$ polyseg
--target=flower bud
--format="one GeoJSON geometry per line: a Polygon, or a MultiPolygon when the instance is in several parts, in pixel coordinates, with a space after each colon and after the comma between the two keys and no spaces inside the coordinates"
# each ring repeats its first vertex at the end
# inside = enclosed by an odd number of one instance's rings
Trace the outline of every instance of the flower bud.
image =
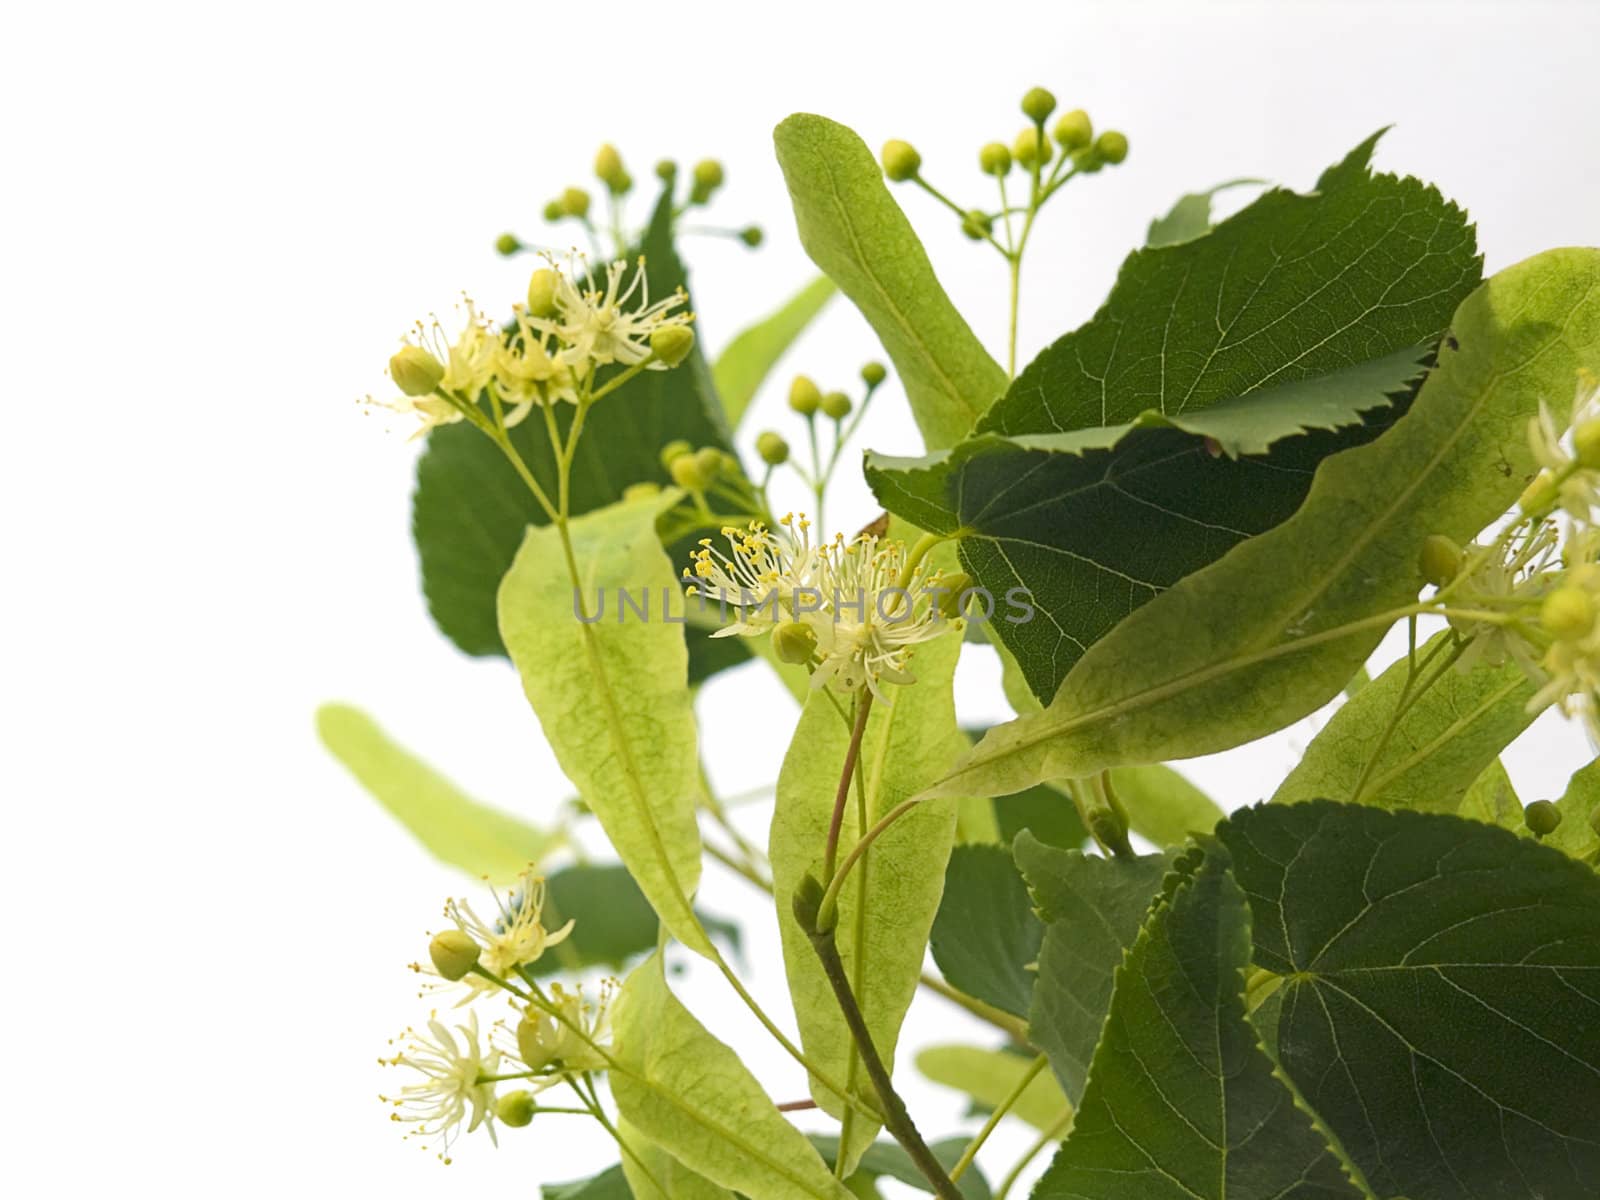
{"type": "Polygon", "coordinates": [[[426,396],[433,393],[444,376],[445,368],[431,352],[419,346],[406,344],[389,359],[389,374],[404,395],[414,397],[426,396]]]}
{"type": "Polygon", "coordinates": [[[1097,173],[1107,164],[1096,146],[1092,145],[1073,153],[1072,158],[1075,170],[1080,173],[1087,174],[1097,173]]]}
{"type": "Polygon", "coordinates": [[[507,257],[514,255],[523,248],[519,239],[513,233],[505,232],[496,239],[495,246],[498,253],[507,257]]]}
{"type": "Polygon", "coordinates": [[[1128,153],[1128,139],[1122,132],[1112,130],[1102,133],[1095,142],[1095,148],[1100,158],[1113,165],[1123,163],[1128,153]]]}
{"type": "Polygon", "coordinates": [[[763,462],[771,466],[779,466],[784,464],[790,456],[790,448],[787,442],[775,431],[766,431],[757,436],[756,449],[763,462]]]}
{"type": "Polygon", "coordinates": [[[688,441],[681,439],[676,439],[666,444],[660,451],[659,459],[663,468],[669,469],[674,461],[683,456],[692,453],[693,447],[688,441]]]}
{"type": "Polygon", "coordinates": [[[748,247],[753,248],[759,247],[764,242],[764,232],[759,226],[751,225],[740,230],[738,236],[740,241],[748,247]]]}
{"type": "Polygon", "coordinates": [[[1553,832],[1561,824],[1562,814],[1559,808],[1553,802],[1545,800],[1531,802],[1524,810],[1524,820],[1527,827],[1536,837],[1544,837],[1553,832]]]}
{"type": "Polygon", "coordinates": [[[812,417],[821,405],[822,396],[816,384],[807,376],[796,376],[791,385],[788,402],[792,410],[806,417],[812,417]]]}
{"type": "Polygon", "coordinates": [[[1590,470],[1600,470],[1600,419],[1590,419],[1580,423],[1574,430],[1574,446],[1576,460],[1581,467],[1590,470]]]}
{"type": "Polygon", "coordinates": [[[518,1049],[518,1057],[532,1071],[540,1071],[550,1063],[553,1056],[546,1037],[542,1036],[541,1024],[538,1017],[531,1011],[523,1016],[516,1029],[515,1036],[518,1049]]]}
{"type": "Polygon", "coordinates": [[[622,501],[636,501],[659,495],[661,491],[660,485],[652,481],[641,481],[629,485],[624,488],[622,494],[622,501]]]}
{"type": "Polygon", "coordinates": [[[672,184],[675,180],[679,169],[675,161],[668,159],[662,159],[656,163],[653,170],[656,177],[665,184],[672,184]]]}
{"type": "Polygon", "coordinates": [[[675,485],[690,491],[699,492],[703,491],[713,482],[714,474],[705,470],[699,454],[693,453],[684,453],[672,460],[668,466],[668,471],[675,485]]]}
{"type": "Polygon", "coordinates": [[[824,414],[835,421],[840,421],[849,415],[853,406],[848,394],[836,391],[825,394],[821,401],[821,408],[824,414]]]}
{"type": "Polygon", "coordinates": [[[504,1094],[496,1100],[496,1115],[501,1122],[510,1127],[524,1127],[531,1123],[536,1111],[536,1103],[533,1094],[524,1088],[504,1094]]]}
{"type": "Polygon", "coordinates": [[[728,456],[718,448],[709,446],[699,449],[694,456],[695,468],[704,476],[708,484],[727,473],[728,456]]]}
{"type": "Polygon", "coordinates": [[[670,367],[676,367],[688,357],[695,344],[695,334],[689,326],[682,324],[660,327],[650,335],[650,346],[657,359],[670,367]]]}
{"type": "Polygon", "coordinates": [[[794,665],[804,665],[811,660],[816,649],[817,639],[814,630],[802,622],[792,621],[778,625],[773,631],[772,642],[774,653],[780,661],[794,665]]]}
{"type": "Polygon", "coordinates": [[[1041,87],[1033,87],[1025,94],[1021,102],[1021,109],[1024,114],[1037,124],[1042,124],[1056,108],[1056,99],[1052,93],[1041,87]]]}
{"type": "Polygon", "coordinates": [[[1528,485],[1518,500],[1518,505],[1525,514],[1532,515],[1542,514],[1553,506],[1557,497],[1557,488],[1552,475],[1548,470],[1544,470],[1528,485]]]}
{"type": "Polygon", "coordinates": [[[973,586],[973,579],[963,571],[941,578],[938,586],[945,590],[939,593],[937,606],[941,615],[949,620],[960,619],[963,615],[962,594],[973,586]]]}
{"type": "Polygon", "coordinates": [[[589,211],[591,200],[589,193],[583,189],[575,187],[569,187],[563,191],[558,201],[564,215],[580,219],[586,217],[589,211]]]}
{"type": "Polygon", "coordinates": [[[1581,588],[1568,585],[1560,587],[1545,598],[1540,607],[1539,620],[1544,631],[1561,641],[1575,641],[1584,637],[1594,628],[1596,614],[1594,602],[1589,593],[1581,588]]]}
{"type": "Polygon", "coordinates": [[[629,182],[619,151],[610,143],[601,146],[596,155],[594,162],[594,172],[597,178],[601,180],[613,194],[620,194],[626,191],[625,182],[629,182]]]}
{"type": "Polygon", "coordinates": [[[1013,145],[1013,151],[1016,161],[1025,168],[1032,169],[1036,163],[1040,166],[1047,164],[1053,156],[1053,150],[1050,142],[1040,134],[1038,129],[1030,127],[1020,132],[1013,145]]]}
{"type": "Polygon", "coordinates": [[[826,891],[816,876],[808,873],[797,887],[792,899],[792,908],[797,921],[803,930],[812,935],[831,933],[831,924],[826,928],[822,927],[821,907],[826,891]]]}
{"type": "Polygon", "coordinates": [[[554,223],[559,221],[568,215],[561,200],[557,199],[547,203],[543,210],[543,217],[546,222],[554,223]]]}
{"type": "Polygon", "coordinates": [[[980,168],[985,175],[1003,176],[1009,172],[1012,164],[1012,157],[1009,148],[998,142],[986,143],[980,150],[979,155],[980,168]]]}
{"type": "Polygon", "coordinates": [[[1093,130],[1092,123],[1087,113],[1081,108],[1063,114],[1057,121],[1053,129],[1054,140],[1069,154],[1087,147],[1093,142],[1093,130]]]}
{"type": "Polygon", "coordinates": [[[429,945],[430,958],[439,975],[450,982],[459,981],[477,964],[481,950],[477,942],[463,930],[456,928],[446,930],[434,936],[429,945]]]}
{"type": "Polygon", "coordinates": [[[967,212],[962,219],[961,228],[964,235],[975,241],[981,241],[988,237],[992,230],[992,221],[989,216],[980,210],[973,209],[967,212]]]}
{"type": "Polygon", "coordinates": [[[709,193],[721,187],[725,180],[724,168],[719,161],[712,159],[705,159],[696,163],[693,169],[693,177],[695,186],[709,193]]]}
{"type": "Polygon", "coordinates": [[[861,377],[869,389],[874,389],[883,383],[887,375],[887,369],[881,362],[871,361],[863,365],[860,372],[861,377]]]}
{"type": "Polygon", "coordinates": [[[1426,582],[1437,587],[1443,587],[1455,579],[1462,567],[1462,552],[1453,540],[1443,535],[1433,534],[1424,540],[1418,559],[1419,568],[1426,582]]]}
{"type": "Polygon", "coordinates": [[[881,154],[881,160],[887,177],[893,182],[901,182],[914,178],[921,166],[921,155],[907,142],[895,138],[884,143],[881,154]]]}
{"type": "Polygon", "coordinates": [[[555,297],[558,289],[559,275],[553,268],[541,268],[534,271],[530,277],[527,293],[527,316],[538,319],[550,317],[556,310],[555,297]]]}

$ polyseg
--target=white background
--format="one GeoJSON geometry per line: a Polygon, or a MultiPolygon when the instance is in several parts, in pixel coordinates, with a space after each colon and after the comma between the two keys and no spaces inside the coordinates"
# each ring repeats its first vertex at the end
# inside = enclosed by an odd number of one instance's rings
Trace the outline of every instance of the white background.
{"type": "MultiPolygon", "coordinates": [[[[414,447],[356,406],[409,322],[466,289],[495,312],[520,293],[526,268],[489,250],[502,228],[538,235],[542,202],[585,174],[596,143],[614,139],[642,181],[657,156],[721,156],[730,177],[714,213],[731,225],[757,219],[772,235],[758,254],[718,241],[692,248],[702,333],[712,349],[809,278],[769,146],[771,125],[798,108],[851,123],[873,147],[892,135],[915,141],[935,182],[982,203],[975,148],[1020,128],[1016,99],[1035,82],[1131,137],[1129,162],[1063,194],[1046,218],[1028,270],[1022,357],[1091,314],[1148,221],[1182,192],[1244,174],[1302,186],[1376,127],[1394,122],[1377,161],[1434,181],[1473,212],[1491,271],[1548,246],[1598,240],[1594,5],[1271,5],[853,4],[20,6],[7,16],[3,101],[4,511],[4,820],[0,864],[10,936],[4,964],[6,1189],[16,1195],[75,1195],[110,1186],[178,1195],[280,1195],[286,1186],[402,1196],[575,1177],[611,1156],[586,1130],[544,1122],[489,1144],[463,1141],[450,1172],[400,1142],[375,1098],[384,1039],[419,1013],[410,962],[445,896],[465,883],[428,859],[317,747],[310,715],[322,699],[349,698],[483,799],[540,820],[568,793],[504,662],[464,660],[433,630],[420,599],[407,525],[414,447]]],[[[706,689],[701,720],[718,779],[731,790],[772,780],[793,710],[757,667],[706,689]]],[[[1005,321],[1001,267],[923,196],[904,198],[952,295],[994,345],[1005,321]]],[[[719,981],[693,976],[684,991],[780,1099],[801,1095],[799,1073],[751,1030],[719,981]]],[[[1229,807],[1263,797],[1308,735],[1307,727],[1190,769],[1229,807]]],[[[786,365],[838,385],[873,351],[865,325],[840,302],[786,365]]],[[[1509,756],[1524,799],[1556,793],[1587,750],[1576,731],[1544,721],[1509,756]]],[[[751,938],[772,940],[770,918],[743,885],[708,872],[705,906],[744,915],[751,938]]],[[[914,1008],[905,1044],[987,1035],[932,998],[914,1008]]],[[[875,449],[916,449],[898,393],[886,393],[865,432],[875,449]]],[[[930,1135],[955,1131],[960,1103],[922,1084],[912,1105],[930,1135]]],[[[992,670],[966,674],[968,716],[1004,716],[992,670]]],[[[781,1008],[781,972],[766,951],[753,964],[758,992],[781,1008]]],[[[1028,1134],[1006,1129],[982,1159],[996,1178],[1028,1134]]],[[[852,521],[872,514],[859,486],[834,503],[852,521]]],[[[777,388],[762,395],[760,417],[782,421],[777,388]]]]}

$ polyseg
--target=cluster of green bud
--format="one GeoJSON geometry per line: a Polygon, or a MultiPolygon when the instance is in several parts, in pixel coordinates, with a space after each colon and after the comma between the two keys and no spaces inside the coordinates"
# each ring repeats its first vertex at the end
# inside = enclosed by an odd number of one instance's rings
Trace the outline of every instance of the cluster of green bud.
{"type": "Polygon", "coordinates": [[[1562,813],[1555,803],[1547,800],[1541,800],[1530,803],[1524,810],[1524,821],[1530,832],[1541,838],[1553,833],[1562,821],[1562,813]]]}
{"type": "Polygon", "coordinates": [[[594,173],[613,196],[625,195],[632,189],[633,179],[626,169],[619,152],[614,145],[608,143],[601,146],[597,152],[594,162],[594,173]]]}
{"type": "Polygon", "coordinates": [[[1460,572],[1463,561],[1462,551],[1454,541],[1444,535],[1434,534],[1426,538],[1419,553],[1418,562],[1419,569],[1426,582],[1436,587],[1444,587],[1453,581],[1460,572]]]}
{"type": "Polygon", "coordinates": [[[774,467],[783,465],[790,458],[790,446],[777,432],[768,430],[760,434],[756,442],[756,449],[763,462],[774,467]]]}
{"type": "Polygon", "coordinates": [[[733,456],[716,447],[692,448],[688,442],[676,439],[662,449],[660,459],[675,485],[694,492],[703,492],[719,479],[736,475],[741,468],[733,456]]]}
{"type": "Polygon", "coordinates": [[[568,187],[557,197],[546,204],[543,214],[546,221],[554,223],[568,218],[582,220],[587,218],[591,205],[591,195],[582,188],[568,187]]]}
{"type": "Polygon", "coordinates": [[[1013,144],[1012,151],[1015,161],[1024,168],[1030,170],[1037,166],[1042,167],[1050,162],[1054,153],[1052,144],[1038,127],[1028,127],[1019,132],[1013,144]]]}
{"type": "Polygon", "coordinates": [[[692,174],[692,182],[689,203],[696,205],[705,205],[725,181],[725,173],[722,164],[718,160],[706,159],[695,164],[692,174]]]}
{"type": "Polygon", "coordinates": [[[408,344],[389,358],[390,377],[404,395],[415,397],[427,396],[433,393],[443,378],[446,369],[434,355],[423,347],[408,344]]]}

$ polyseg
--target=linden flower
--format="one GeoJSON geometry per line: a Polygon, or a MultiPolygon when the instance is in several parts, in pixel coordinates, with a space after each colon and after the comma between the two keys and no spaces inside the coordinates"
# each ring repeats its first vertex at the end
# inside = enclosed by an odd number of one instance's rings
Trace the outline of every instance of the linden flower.
{"type": "MultiPolygon", "coordinates": [[[[548,318],[529,318],[530,326],[555,338],[563,347],[556,356],[580,375],[591,367],[615,363],[630,367],[651,357],[650,336],[660,329],[691,323],[692,314],[671,312],[686,302],[687,296],[680,290],[652,304],[642,257],[629,277],[630,264],[622,260],[608,264],[604,288],[580,288],[572,277],[571,263],[567,271],[556,270],[557,280],[553,297],[554,315],[548,318]]],[[[651,369],[667,369],[667,363],[651,363],[651,369]]],[[[585,276],[593,280],[585,262],[585,276]]]]}
{"type": "Polygon", "coordinates": [[[915,646],[960,626],[960,621],[944,619],[933,599],[944,577],[921,563],[902,584],[906,557],[905,547],[899,542],[882,543],[874,536],[860,537],[847,545],[841,534],[820,556],[820,585],[828,600],[824,612],[802,614],[802,618],[815,634],[820,663],[811,680],[814,688],[834,684],[848,693],[866,686],[876,698],[884,699],[879,682],[909,684],[916,678],[905,668],[915,646]]]}
{"type": "Polygon", "coordinates": [[[609,1037],[609,1006],[615,990],[614,980],[602,982],[598,1000],[587,1002],[580,988],[569,990],[556,983],[550,987],[550,997],[560,1016],[529,1006],[516,1030],[517,1055],[530,1071],[538,1072],[550,1068],[557,1075],[602,1070],[607,1066],[606,1058],[598,1049],[609,1037]]]}
{"type": "MultiPolygon", "coordinates": [[[[1449,604],[1521,615],[1528,611],[1549,584],[1548,570],[1556,556],[1557,532],[1549,522],[1541,522],[1508,542],[1497,556],[1487,557],[1460,582],[1450,588],[1449,604]]],[[[1481,662],[1498,668],[1510,658],[1532,678],[1542,682],[1545,676],[1538,666],[1538,648],[1531,644],[1521,623],[1506,624],[1452,617],[1448,619],[1458,635],[1470,644],[1457,662],[1457,670],[1465,674],[1481,662]]],[[[1467,547],[1466,555],[1469,562],[1482,555],[1482,547],[1467,547]]]]}
{"type": "MultiPolygon", "coordinates": [[[[570,919],[559,929],[552,931],[546,929],[541,918],[545,897],[545,880],[530,868],[520,877],[518,889],[504,896],[494,893],[499,912],[497,919],[486,921],[479,917],[465,899],[452,899],[445,907],[446,916],[483,948],[477,965],[502,979],[515,975],[519,968],[537,961],[548,947],[561,943],[570,935],[575,923],[570,919]]],[[[498,986],[480,975],[468,974],[459,981],[470,990],[461,1003],[468,1003],[480,993],[498,986]]]]}
{"type": "MultiPolygon", "coordinates": [[[[401,413],[415,414],[422,421],[411,440],[427,435],[433,428],[463,420],[462,404],[472,404],[494,376],[500,338],[492,323],[481,315],[470,298],[463,297],[466,318],[461,332],[451,339],[436,315],[426,324],[419,321],[404,340],[403,352],[391,360],[391,373],[408,348],[422,351],[438,378],[433,390],[420,395],[405,393],[389,401],[376,401],[369,397],[368,402],[401,413]]],[[[396,380],[404,389],[407,380],[396,380]]]]}
{"type": "Polygon", "coordinates": [[[440,1160],[449,1164],[449,1149],[464,1121],[469,1134],[483,1124],[494,1142],[493,1084],[479,1080],[496,1073],[502,1053],[498,1049],[481,1047],[476,1013],[465,1024],[457,1026],[455,1034],[435,1017],[428,1021],[426,1034],[410,1028],[401,1035],[406,1045],[394,1057],[380,1060],[384,1065],[405,1067],[420,1073],[421,1081],[403,1086],[396,1097],[379,1097],[396,1108],[390,1119],[416,1126],[406,1137],[438,1138],[440,1160]]]}
{"type": "Polygon", "coordinates": [[[549,335],[538,330],[519,305],[516,314],[516,330],[513,336],[500,342],[495,351],[494,376],[502,397],[513,406],[505,415],[505,424],[508,429],[520,423],[535,406],[558,402],[577,403],[576,383],[571,367],[552,356],[547,340],[549,335]]]}
{"type": "Polygon", "coordinates": [[[804,516],[791,513],[782,518],[783,530],[771,531],[759,520],[744,528],[726,527],[721,531],[732,553],[720,551],[709,537],[701,540],[691,566],[684,569],[689,595],[715,602],[725,611],[729,605],[739,611],[739,618],[711,636],[757,635],[769,632],[800,606],[825,600],[816,575],[820,562],[818,550],[810,544],[810,523],[804,516]]]}
{"type": "Polygon", "coordinates": [[[1528,438],[1530,449],[1538,465],[1553,477],[1561,479],[1557,495],[1557,504],[1577,521],[1588,521],[1595,508],[1600,505],[1600,472],[1583,465],[1574,444],[1573,431],[1600,416],[1600,380],[1587,371],[1580,371],[1568,423],[1564,427],[1558,426],[1548,406],[1541,400],[1539,414],[1528,423],[1528,438]]]}

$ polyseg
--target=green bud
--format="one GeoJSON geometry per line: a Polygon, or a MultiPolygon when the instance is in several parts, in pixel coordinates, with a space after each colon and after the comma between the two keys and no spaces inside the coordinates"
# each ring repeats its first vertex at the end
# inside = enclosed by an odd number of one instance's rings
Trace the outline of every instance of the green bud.
{"type": "Polygon", "coordinates": [[[1532,515],[1542,514],[1553,506],[1557,497],[1557,489],[1552,475],[1548,470],[1544,470],[1529,484],[1519,498],[1518,505],[1525,514],[1532,515]]]}
{"type": "Polygon", "coordinates": [[[752,225],[746,227],[739,231],[738,237],[747,247],[754,248],[758,247],[764,242],[764,231],[758,226],[752,225]]]}
{"type": "Polygon", "coordinates": [[[1031,170],[1036,163],[1041,166],[1047,164],[1053,156],[1053,151],[1050,141],[1042,136],[1037,128],[1029,127],[1019,133],[1013,145],[1014,157],[1020,165],[1031,170]]]}
{"type": "Polygon", "coordinates": [[[1100,158],[1113,165],[1122,163],[1127,156],[1129,146],[1127,137],[1119,131],[1106,131],[1099,136],[1095,143],[1095,148],[1100,158]]]}
{"type": "Polygon", "coordinates": [[[1462,551],[1452,539],[1435,533],[1424,540],[1418,559],[1419,568],[1426,582],[1437,587],[1443,587],[1455,579],[1462,566],[1462,551]]]}
{"type": "Polygon", "coordinates": [[[726,451],[718,450],[721,464],[721,474],[729,478],[735,478],[743,474],[742,463],[735,455],[726,451]]]}
{"type": "Polygon", "coordinates": [[[985,175],[1003,176],[1009,172],[1012,164],[1011,152],[1004,144],[996,142],[986,143],[980,150],[979,155],[980,168],[985,175]]]}
{"type": "Polygon", "coordinates": [[[559,282],[559,274],[552,268],[540,268],[531,273],[527,293],[527,314],[534,318],[547,318],[556,312],[555,299],[559,282]]]}
{"type": "Polygon", "coordinates": [[[1091,146],[1073,153],[1072,158],[1075,169],[1080,173],[1090,174],[1099,172],[1107,164],[1096,146],[1091,146]]]}
{"type": "Polygon", "coordinates": [[[595,176],[605,184],[613,194],[620,194],[627,190],[623,185],[628,179],[619,151],[610,143],[601,146],[596,154],[593,167],[595,176]]]}
{"type": "Polygon", "coordinates": [[[524,1127],[531,1123],[536,1111],[536,1102],[533,1094],[523,1088],[505,1094],[496,1100],[496,1115],[501,1122],[510,1127],[524,1127]]]}
{"type": "Polygon", "coordinates": [[[758,436],[756,443],[757,451],[764,463],[773,466],[783,465],[790,457],[790,448],[787,442],[775,431],[765,431],[758,436]]]}
{"type": "Polygon", "coordinates": [[[672,184],[675,180],[679,169],[675,161],[668,159],[661,159],[654,165],[654,174],[662,183],[672,184]]]}
{"type": "Polygon", "coordinates": [[[1600,469],[1600,419],[1590,419],[1579,424],[1574,431],[1574,446],[1577,461],[1581,467],[1591,470],[1600,469]]]}
{"type": "Polygon", "coordinates": [[[1087,113],[1080,108],[1063,114],[1057,121],[1053,129],[1054,140],[1069,154],[1087,147],[1093,142],[1093,130],[1092,123],[1087,113]]]}
{"type": "Polygon", "coordinates": [[[694,456],[695,467],[706,479],[708,484],[727,472],[727,456],[719,448],[709,446],[699,449],[694,456]]]}
{"type": "Polygon", "coordinates": [[[887,370],[881,362],[871,361],[863,365],[860,372],[861,377],[869,389],[874,389],[882,384],[886,380],[887,370]]]}
{"type": "Polygon", "coordinates": [[[807,376],[801,375],[795,377],[791,385],[788,403],[792,410],[806,417],[812,417],[821,405],[822,396],[816,384],[807,376]]]}
{"type": "Polygon", "coordinates": [[[1561,824],[1562,814],[1559,808],[1553,802],[1546,800],[1540,800],[1530,803],[1524,810],[1524,820],[1527,827],[1536,837],[1544,837],[1553,832],[1561,824]]]}
{"type": "Polygon", "coordinates": [[[495,247],[498,253],[507,257],[514,255],[522,249],[522,243],[514,234],[507,232],[496,238],[495,247]]]}
{"type": "Polygon", "coordinates": [[[699,492],[704,491],[713,480],[714,475],[704,469],[699,455],[695,453],[685,453],[675,458],[668,466],[668,471],[675,485],[690,491],[699,492]]]}
{"type": "Polygon", "coordinates": [[[1056,108],[1056,99],[1052,93],[1041,87],[1033,87],[1025,94],[1021,102],[1021,109],[1024,114],[1037,124],[1042,124],[1056,108]]]}
{"type": "Polygon", "coordinates": [[[437,388],[445,373],[445,368],[431,352],[419,346],[406,344],[389,359],[389,373],[396,386],[407,396],[418,397],[430,395],[437,388]]]}
{"type": "Polygon", "coordinates": [[[1596,615],[1594,602],[1589,593],[1582,588],[1564,585],[1545,597],[1540,607],[1539,620],[1544,631],[1561,641],[1575,641],[1587,635],[1594,627],[1596,615]]]}
{"type": "Polygon", "coordinates": [[[962,219],[961,228],[964,235],[975,241],[980,241],[989,236],[992,230],[992,220],[980,210],[973,209],[967,212],[962,219]]]}
{"type": "Polygon", "coordinates": [[[659,495],[661,491],[660,485],[651,481],[641,481],[629,485],[624,488],[622,495],[623,501],[635,501],[659,495]]]}
{"type": "Polygon", "coordinates": [[[831,933],[832,927],[822,928],[821,906],[826,890],[816,876],[807,873],[797,887],[792,899],[792,908],[797,921],[803,930],[812,935],[831,933]]]}
{"type": "Polygon", "coordinates": [[[429,945],[430,958],[439,975],[450,982],[459,981],[477,964],[480,954],[480,946],[471,936],[458,928],[453,928],[434,935],[429,945]]]}
{"type": "Polygon", "coordinates": [[[696,163],[693,169],[693,177],[695,186],[709,193],[721,187],[725,181],[725,172],[721,163],[713,159],[705,159],[696,163]]]}
{"type": "Polygon", "coordinates": [[[546,222],[554,223],[559,221],[568,215],[561,200],[557,199],[547,203],[543,210],[543,217],[546,222]]]}
{"type": "Polygon", "coordinates": [[[853,407],[851,400],[847,394],[835,391],[825,394],[821,401],[821,408],[824,414],[835,421],[840,421],[849,415],[853,407]]]}
{"type": "Polygon", "coordinates": [[[518,1048],[518,1056],[531,1071],[538,1071],[548,1065],[552,1057],[550,1050],[541,1036],[540,1022],[531,1013],[523,1016],[516,1029],[515,1036],[518,1048]]]}
{"type": "Polygon", "coordinates": [[[558,201],[564,215],[580,219],[586,217],[590,209],[591,199],[589,193],[583,189],[575,187],[569,187],[563,191],[558,201]]]}
{"type": "Polygon", "coordinates": [[[670,367],[676,367],[688,357],[695,344],[695,334],[688,325],[679,324],[660,327],[652,333],[650,339],[650,346],[657,359],[670,367]]]}
{"type": "Polygon", "coordinates": [[[963,613],[960,601],[961,594],[973,586],[973,579],[965,572],[959,572],[941,579],[939,586],[947,590],[938,595],[938,610],[943,617],[953,620],[961,618],[963,613]]]}
{"type": "Polygon", "coordinates": [[[676,439],[666,444],[660,451],[659,459],[663,468],[669,469],[674,461],[683,456],[693,452],[693,447],[687,440],[676,439]]]}
{"type": "Polygon", "coordinates": [[[811,660],[816,649],[817,639],[814,630],[802,622],[792,621],[778,625],[772,632],[772,646],[779,661],[794,665],[804,665],[811,660]]]}
{"type": "Polygon", "coordinates": [[[887,177],[893,182],[901,182],[914,178],[921,166],[921,155],[907,142],[895,138],[884,143],[881,153],[881,160],[887,177]]]}

